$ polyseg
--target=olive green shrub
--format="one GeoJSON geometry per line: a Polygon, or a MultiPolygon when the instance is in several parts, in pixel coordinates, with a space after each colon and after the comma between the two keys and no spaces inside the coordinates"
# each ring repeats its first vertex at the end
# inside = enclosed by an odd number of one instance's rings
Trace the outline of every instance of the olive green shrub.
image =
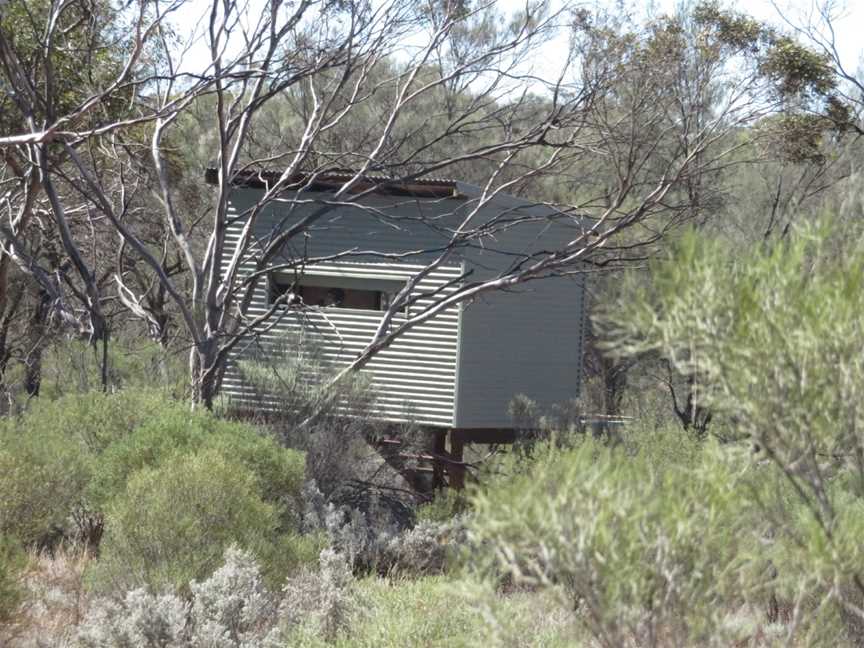
{"type": "Polygon", "coordinates": [[[549,588],[575,609],[583,628],[602,645],[724,645],[743,638],[725,624],[727,615],[759,594],[749,577],[762,563],[750,551],[759,541],[746,498],[742,497],[737,474],[748,459],[712,445],[683,461],[675,460],[677,447],[688,442],[680,433],[667,432],[663,441],[654,440],[646,451],[621,446],[611,449],[589,439],[572,449],[538,448],[532,461],[513,459],[502,467],[503,477],[473,495],[474,514],[468,518],[468,538],[475,549],[472,558],[486,574],[521,585],[549,588]],[[674,459],[658,461],[658,455],[668,454],[674,459]]]}
{"type": "Polygon", "coordinates": [[[284,448],[249,425],[223,420],[205,411],[190,412],[188,403],[174,401],[157,392],[123,391],[112,394],[94,392],[68,395],[56,400],[37,400],[23,416],[2,420],[0,428],[0,533],[13,535],[26,545],[45,544],[66,536],[96,529],[95,543],[102,526],[102,513],[115,497],[124,492],[127,479],[141,468],[154,467],[174,455],[210,449],[247,467],[257,482],[265,500],[278,507],[284,527],[294,524],[301,508],[300,495],[304,474],[304,454],[284,448]]]}
{"type": "Polygon", "coordinates": [[[94,576],[97,582],[114,588],[125,589],[143,585],[184,588],[190,581],[205,579],[220,565],[226,549],[233,544],[252,552],[272,570],[280,571],[293,560],[292,549],[288,538],[279,534],[279,512],[275,506],[264,501],[259,483],[254,474],[238,460],[229,458],[213,449],[174,455],[157,466],[141,468],[130,477],[123,492],[111,501],[106,510],[106,530],[101,553],[94,576]]]}
{"type": "Polygon", "coordinates": [[[172,412],[179,416],[184,413],[188,416],[188,403],[172,400],[155,390],[140,390],[136,389],[107,393],[92,391],[70,394],[54,400],[35,398],[28,410],[16,420],[15,427],[23,433],[39,435],[64,435],[75,441],[82,443],[90,452],[99,453],[113,442],[126,436],[143,424],[157,416],[172,412]]]}
{"type": "Polygon", "coordinates": [[[26,564],[26,558],[17,539],[0,533],[0,625],[12,618],[19,604],[23,598],[23,589],[20,583],[20,577],[26,564]]]}
{"type": "Polygon", "coordinates": [[[26,546],[48,542],[48,536],[62,534],[73,512],[82,505],[83,494],[91,476],[91,463],[85,447],[59,430],[43,428],[24,429],[5,421],[0,427],[0,535],[11,536],[26,546]]]}
{"type": "Polygon", "coordinates": [[[49,542],[49,538],[62,536],[74,529],[76,516],[79,522],[93,507],[88,493],[94,472],[98,472],[98,458],[101,452],[114,441],[127,437],[143,422],[152,419],[157,412],[179,411],[184,405],[169,401],[154,392],[121,392],[114,394],[90,393],[69,395],[53,401],[36,399],[28,411],[17,417],[4,419],[0,425],[0,521],[0,533],[11,534],[27,545],[49,542]]]}
{"type": "Polygon", "coordinates": [[[775,607],[783,607],[808,645],[822,641],[829,644],[845,633],[852,644],[864,639],[864,554],[859,543],[864,523],[864,359],[864,254],[859,241],[829,224],[802,227],[772,248],[735,249],[692,233],[683,237],[667,259],[654,265],[649,282],[634,282],[597,322],[605,329],[610,351],[622,355],[654,352],[695,385],[694,400],[714,413],[723,437],[751,444],[758,466],[751,474],[745,496],[759,507],[763,529],[763,552],[770,559],[775,607]]]}
{"type": "Polygon", "coordinates": [[[118,494],[123,492],[128,479],[141,469],[156,467],[173,456],[210,450],[247,468],[255,479],[264,499],[277,506],[285,517],[297,516],[300,506],[299,500],[304,476],[304,455],[300,452],[284,448],[272,438],[263,435],[251,425],[223,420],[207,412],[197,411],[193,413],[187,409],[167,408],[135,429],[134,433],[127,435],[106,447],[100,458],[90,489],[92,500],[101,506],[105,506],[118,494]]]}

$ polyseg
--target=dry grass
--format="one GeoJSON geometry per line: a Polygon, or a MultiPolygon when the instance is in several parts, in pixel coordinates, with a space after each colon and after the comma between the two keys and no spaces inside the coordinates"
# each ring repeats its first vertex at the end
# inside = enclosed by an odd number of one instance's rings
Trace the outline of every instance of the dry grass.
{"type": "Polygon", "coordinates": [[[31,553],[24,579],[26,598],[12,623],[0,629],[0,645],[10,648],[57,648],[69,645],[74,631],[87,609],[88,601],[83,580],[84,572],[91,558],[88,552],[82,547],[73,546],[59,549],[52,555],[45,553],[31,553]]]}

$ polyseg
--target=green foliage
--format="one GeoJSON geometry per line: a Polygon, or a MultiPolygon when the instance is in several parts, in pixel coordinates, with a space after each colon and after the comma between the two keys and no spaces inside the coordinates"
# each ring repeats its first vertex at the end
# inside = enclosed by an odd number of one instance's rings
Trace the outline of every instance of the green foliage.
{"type": "MultiPolygon", "coordinates": [[[[52,95],[48,101],[54,115],[64,115],[73,110],[98,88],[107,86],[117,75],[122,66],[122,57],[130,43],[122,41],[130,35],[123,33],[122,14],[111,3],[103,0],[85,3],[71,3],[58,10],[57,5],[46,0],[12,0],[4,3],[0,18],[0,32],[9,49],[16,53],[40,101],[33,101],[34,110],[42,111],[48,107],[44,98],[50,62],[52,95]],[[54,35],[49,60],[45,59],[45,26],[52,16],[57,25],[54,35]]],[[[18,112],[16,102],[4,92],[0,102],[3,114],[0,120],[0,130],[17,132],[26,115],[18,112]]],[[[113,96],[109,95],[102,106],[105,113],[111,114],[128,107],[129,89],[121,86],[113,96]]],[[[39,118],[45,117],[37,112],[39,118]]]]}
{"type": "Polygon", "coordinates": [[[93,503],[103,506],[124,490],[127,480],[138,470],[157,467],[172,457],[189,453],[209,451],[241,464],[253,475],[264,499],[279,508],[284,514],[297,510],[297,502],[304,477],[304,459],[302,453],[284,448],[271,438],[264,436],[251,425],[223,420],[205,411],[190,412],[187,405],[180,407],[167,407],[138,427],[134,433],[123,437],[107,447],[101,456],[91,488],[93,503]]]}
{"type": "MultiPolygon", "coordinates": [[[[108,349],[108,383],[111,391],[126,391],[142,390],[149,393],[158,392],[170,398],[183,399],[188,381],[188,370],[183,354],[171,352],[153,341],[124,336],[110,342],[108,349]]],[[[101,349],[97,350],[85,341],[75,340],[63,340],[45,349],[42,362],[40,399],[54,399],[69,395],[94,392],[102,389],[102,364],[101,349]]]]}
{"type": "Polygon", "coordinates": [[[25,545],[36,544],[48,535],[64,528],[69,517],[80,504],[84,490],[90,478],[91,465],[85,448],[63,430],[50,427],[31,427],[27,424],[43,420],[39,415],[32,420],[14,421],[6,420],[0,427],[0,519],[0,535],[13,537],[25,545]]]}
{"type": "Polygon", "coordinates": [[[806,95],[826,96],[837,86],[829,55],[806,46],[747,15],[721,8],[717,2],[702,2],[694,8],[693,15],[698,25],[707,32],[713,32],[721,42],[737,51],[746,52],[757,59],[760,72],[773,81],[779,93],[786,97],[806,95]]]}
{"type": "Polygon", "coordinates": [[[600,318],[615,352],[627,354],[650,350],[660,352],[681,374],[698,376],[703,387],[699,397],[704,404],[735,420],[737,428],[790,459],[808,443],[815,442],[814,452],[829,453],[856,441],[862,418],[857,405],[864,393],[864,365],[858,351],[864,341],[864,328],[860,316],[864,303],[864,254],[854,250],[846,255],[834,248],[829,230],[802,230],[792,242],[770,251],[753,250],[750,254],[737,255],[720,244],[703,240],[692,234],[681,239],[669,261],[657,265],[652,272],[652,281],[625,295],[600,318]]]}
{"type": "Polygon", "coordinates": [[[233,544],[252,552],[266,563],[270,573],[278,573],[293,561],[293,550],[287,538],[278,536],[279,516],[276,507],[263,501],[261,491],[254,475],[238,461],[222,456],[218,451],[211,449],[171,457],[157,467],[138,470],[129,479],[125,491],[111,502],[106,513],[106,532],[96,573],[97,580],[107,584],[130,586],[140,585],[185,587],[189,580],[206,578],[220,563],[225,550],[233,544]]]}
{"type": "MultiPolygon", "coordinates": [[[[287,569],[295,559],[305,562],[316,559],[322,540],[314,536],[298,539],[291,535],[302,507],[300,495],[304,474],[304,455],[287,449],[249,425],[220,419],[205,411],[191,412],[187,403],[172,401],[155,392],[128,390],[113,394],[91,393],[69,395],[54,401],[40,399],[21,418],[4,420],[0,434],[0,533],[16,538],[26,546],[70,536],[76,530],[75,523],[95,521],[101,529],[102,513],[120,506],[128,496],[127,483],[148,470],[158,470],[166,464],[205,455],[227,461],[253,483],[255,494],[276,518],[275,532],[256,550],[271,565],[281,564],[287,569]]],[[[160,513],[166,517],[150,531],[170,537],[173,512],[167,503],[155,501],[151,521],[160,513]]],[[[107,524],[109,538],[113,537],[110,518],[107,524]]],[[[178,538],[192,531],[180,529],[178,538]]],[[[89,531],[89,527],[81,526],[79,531],[89,531]]]]}
{"type": "Polygon", "coordinates": [[[444,579],[433,577],[415,581],[403,580],[390,584],[370,579],[361,584],[362,591],[357,594],[368,602],[369,614],[344,640],[342,644],[368,647],[379,646],[420,645],[427,646],[467,646],[481,638],[482,627],[478,627],[477,613],[466,606],[455,606],[451,604],[458,596],[458,591],[444,579]]]}
{"type": "Polygon", "coordinates": [[[755,19],[747,15],[721,9],[720,4],[713,2],[702,2],[695,6],[693,13],[695,21],[702,27],[715,30],[720,41],[736,49],[753,52],[757,51],[759,42],[764,35],[764,25],[755,19]]]}
{"type": "Polygon", "coordinates": [[[864,468],[858,458],[864,455],[861,402],[864,397],[864,361],[859,350],[864,346],[864,253],[847,230],[811,226],[797,231],[788,242],[769,249],[734,250],[691,234],[681,239],[670,259],[653,267],[652,281],[628,293],[602,318],[616,353],[629,354],[652,350],[662,355],[679,373],[697,379],[699,402],[725,419],[726,435],[751,439],[763,464],[748,477],[746,495],[759,504],[765,552],[778,572],[773,584],[790,605],[812,610],[807,622],[808,642],[827,638],[841,622],[848,632],[861,622],[849,622],[864,599],[864,559],[857,541],[863,531],[864,468]]]}
{"type": "Polygon", "coordinates": [[[29,410],[16,421],[15,426],[23,434],[65,436],[73,442],[79,442],[91,452],[99,453],[113,442],[124,438],[141,425],[159,415],[167,416],[169,411],[176,417],[189,416],[188,404],[180,401],[173,401],[157,391],[130,389],[112,393],[104,393],[96,391],[69,394],[55,400],[36,398],[29,410]]]}
{"type": "Polygon", "coordinates": [[[468,508],[468,502],[465,494],[461,491],[449,488],[438,491],[432,501],[422,505],[417,509],[416,516],[418,522],[424,521],[438,523],[445,523],[466,512],[468,508]]]}
{"type": "Polygon", "coordinates": [[[813,114],[787,114],[765,119],[755,127],[754,134],[765,141],[774,155],[779,159],[796,163],[813,162],[819,164],[825,163],[825,154],[823,144],[823,137],[837,120],[813,114]]]}
{"type": "Polygon", "coordinates": [[[747,504],[736,487],[739,462],[712,445],[680,462],[679,445],[691,443],[680,434],[668,433],[644,449],[607,448],[590,440],[566,452],[549,447],[532,462],[506,465],[506,477],[473,496],[474,515],[469,519],[469,538],[480,553],[480,567],[489,574],[504,574],[516,583],[556,588],[563,600],[583,611],[579,618],[589,632],[604,645],[637,644],[652,636],[665,636],[688,645],[704,645],[711,640],[728,641],[722,622],[728,610],[717,606],[718,600],[746,600],[749,595],[747,577],[751,568],[749,549],[755,541],[747,504]]]}
{"type": "Polygon", "coordinates": [[[19,581],[22,572],[26,564],[26,558],[17,539],[10,537],[0,532],[0,624],[11,619],[23,597],[22,587],[19,581]]]}
{"type": "Polygon", "coordinates": [[[773,35],[764,59],[761,64],[762,71],[777,82],[780,93],[786,96],[795,96],[804,93],[812,93],[818,95],[827,95],[837,85],[829,55],[814,51],[785,36],[773,35]]]}
{"type": "MultiPolygon", "coordinates": [[[[409,646],[469,648],[475,646],[514,646],[562,648],[583,644],[585,637],[574,621],[573,613],[553,597],[540,593],[515,592],[504,596],[498,595],[486,584],[437,576],[418,579],[364,579],[357,583],[355,596],[364,605],[354,616],[348,629],[334,641],[336,646],[366,648],[398,648],[409,646]]],[[[307,646],[327,645],[311,638],[290,645],[307,646]]]]}
{"type": "Polygon", "coordinates": [[[298,505],[305,474],[305,459],[303,453],[283,447],[271,437],[263,435],[251,425],[219,421],[212,433],[202,440],[201,450],[212,450],[227,458],[233,458],[247,468],[255,478],[264,500],[280,507],[289,509],[298,505]]]}
{"type": "Polygon", "coordinates": [[[122,442],[139,426],[157,416],[189,417],[188,406],[168,400],[154,392],[128,390],[114,394],[95,392],[72,394],[56,400],[36,399],[29,410],[19,417],[5,419],[0,426],[0,491],[5,495],[0,501],[0,532],[12,534],[28,545],[44,540],[50,535],[60,536],[69,531],[72,515],[87,510],[92,510],[95,503],[92,489],[93,477],[102,475],[100,453],[114,442],[122,442]]]}

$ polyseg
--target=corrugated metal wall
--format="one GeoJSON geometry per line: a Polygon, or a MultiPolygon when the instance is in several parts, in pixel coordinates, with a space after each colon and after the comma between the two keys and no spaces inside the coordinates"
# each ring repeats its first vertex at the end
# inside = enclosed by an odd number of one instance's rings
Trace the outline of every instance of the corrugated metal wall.
{"type": "Polygon", "coordinates": [[[583,283],[581,277],[545,279],[525,284],[516,292],[490,294],[465,307],[462,320],[463,347],[460,353],[458,403],[455,428],[510,428],[513,424],[507,407],[517,394],[524,394],[533,400],[542,412],[548,412],[553,405],[565,403],[579,395],[582,333],[583,283]]]}
{"type": "MultiPolygon", "coordinates": [[[[375,356],[363,370],[370,382],[375,398],[373,412],[385,419],[449,426],[453,423],[458,331],[458,308],[453,308],[414,328],[375,356]]],[[[354,358],[372,338],[383,314],[377,312],[349,308],[293,309],[286,308],[274,326],[231,356],[221,392],[241,405],[260,403],[238,369],[241,359],[279,348],[301,339],[310,341],[316,346],[316,354],[336,368],[354,358]]],[[[362,210],[338,208],[314,226],[303,243],[310,256],[325,256],[351,249],[370,250],[386,253],[440,246],[443,234],[416,219],[416,207],[406,206],[403,198],[401,207],[391,209],[385,222],[362,210]]],[[[427,257],[416,257],[413,263],[386,262],[363,256],[347,262],[318,263],[308,271],[318,276],[330,274],[391,278],[403,281],[421,269],[427,257]]],[[[420,294],[436,291],[461,274],[461,266],[449,265],[431,274],[417,287],[420,294]]],[[[261,215],[255,235],[263,239],[274,229],[295,221],[299,213],[284,222],[276,207],[261,215]]],[[[258,285],[248,316],[260,314],[268,305],[268,288],[263,279],[258,285]]],[[[239,215],[256,197],[247,189],[236,191],[232,212],[239,215]]],[[[227,248],[231,250],[244,223],[239,219],[230,229],[227,248]]],[[[425,297],[412,307],[414,312],[432,300],[425,297]]],[[[244,265],[247,272],[252,263],[244,265]]]]}
{"type": "MultiPolygon", "coordinates": [[[[375,412],[384,419],[413,421],[425,424],[462,427],[511,427],[506,407],[515,394],[524,393],[546,408],[579,395],[584,315],[584,277],[533,281],[513,293],[487,294],[471,304],[453,308],[404,335],[389,348],[379,353],[365,368],[377,400],[375,412]]],[[[327,256],[350,250],[393,254],[407,251],[442,248],[469,202],[454,200],[416,201],[377,197],[374,212],[339,205],[293,242],[293,255],[327,256]]],[[[329,308],[318,311],[285,309],[281,319],[250,346],[232,356],[222,393],[242,402],[253,393],[236,368],[239,359],[252,353],[256,347],[266,355],[282,343],[303,336],[317,345],[321,356],[337,367],[355,357],[373,335],[382,314],[371,311],[329,308]]],[[[542,222],[543,208],[502,196],[475,217],[474,226],[498,214],[541,213],[541,221],[507,228],[463,251],[461,257],[429,276],[418,288],[423,292],[434,291],[460,275],[463,267],[471,268],[473,280],[494,276],[524,254],[555,248],[579,236],[577,223],[547,225],[542,222]]],[[[432,258],[431,252],[399,261],[361,254],[346,261],[316,264],[314,274],[337,273],[406,279],[432,258]]],[[[262,241],[316,207],[312,204],[287,217],[278,205],[263,212],[254,233],[262,241]]],[[[241,214],[261,192],[257,189],[237,189],[231,202],[234,215],[241,214]]],[[[267,306],[267,285],[261,281],[249,314],[253,316],[267,306]]],[[[243,224],[238,219],[228,236],[229,250],[243,224]]],[[[459,183],[460,193],[477,196],[477,188],[459,183]]]]}
{"type": "MultiPolygon", "coordinates": [[[[514,423],[508,412],[509,405],[517,394],[524,394],[535,402],[540,412],[549,412],[554,406],[578,397],[580,388],[584,315],[584,274],[570,277],[553,277],[526,282],[512,291],[488,293],[463,308],[461,319],[462,346],[460,351],[455,428],[510,428],[514,423]]],[[[539,219],[499,230],[493,239],[466,252],[466,265],[475,270],[473,277],[479,279],[494,277],[509,270],[514,262],[539,250],[558,250],[578,238],[582,231],[579,223],[567,218],[546,222],[551,210],[508,196],[498,196],[488,208],[485,218],[493,218],[496,213],[507,213],[511,218],[532,215],[539,219]]]]}

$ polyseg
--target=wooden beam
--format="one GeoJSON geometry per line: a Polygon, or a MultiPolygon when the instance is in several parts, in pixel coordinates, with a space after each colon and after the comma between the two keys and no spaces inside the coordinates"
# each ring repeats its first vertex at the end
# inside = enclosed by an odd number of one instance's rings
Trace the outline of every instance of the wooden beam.
{"type": "Polygon", "coordinates": [[[467,443],[484,444],[511,444],[515,442],[516,436],[516,430],[509,428],[455,428],[451,430],[451,443],[454,438],[463,445],[467,443]]]}

